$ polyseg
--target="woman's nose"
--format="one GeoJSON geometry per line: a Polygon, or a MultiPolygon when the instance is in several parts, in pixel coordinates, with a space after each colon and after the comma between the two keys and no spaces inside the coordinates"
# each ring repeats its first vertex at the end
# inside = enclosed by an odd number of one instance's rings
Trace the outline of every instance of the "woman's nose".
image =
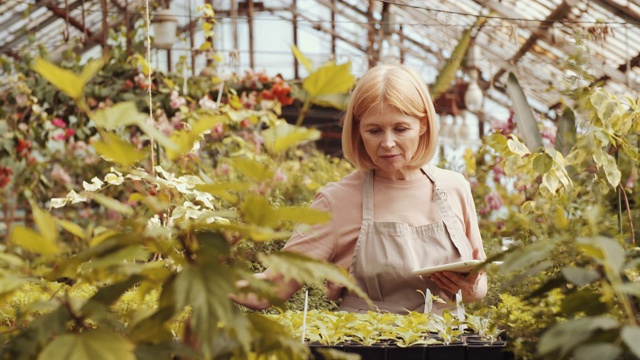
{"type": "Polygon", "coordinates": [[[395,136],[394,138],[393,134],[387,133],[385,133],[382,140],[382,147],[387,148],[393,148],[395,145],[395,136]]]}

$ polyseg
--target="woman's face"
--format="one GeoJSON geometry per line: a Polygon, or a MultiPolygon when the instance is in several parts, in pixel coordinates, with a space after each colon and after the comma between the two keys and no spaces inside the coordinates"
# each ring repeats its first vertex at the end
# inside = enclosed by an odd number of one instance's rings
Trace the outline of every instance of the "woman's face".
{"type": "Polygon", "coordinates": [[[407,166],[415,154],[419,144],[420,136],[424,133],[425,129],[417,118],[404,114],[393,106],[386,104],[379,104],[366,112],[359,124],[359,130],[367,153],[374,163],[377,176],[395,179],[409,179],[420,175],[420,169],[412,169],[407,166]]]}

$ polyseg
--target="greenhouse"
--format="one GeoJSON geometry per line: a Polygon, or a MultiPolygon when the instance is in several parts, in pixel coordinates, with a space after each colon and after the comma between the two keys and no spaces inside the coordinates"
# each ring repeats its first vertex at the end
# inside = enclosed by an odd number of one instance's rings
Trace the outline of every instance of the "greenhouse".
{"type": "Polygon", "coordinates": [[[0,294],[1,357],[5,359],[419,359],[640,359],[640,225],[638,164],[640,152],[640,0],[4,0],[0,2],[0,294]]]}

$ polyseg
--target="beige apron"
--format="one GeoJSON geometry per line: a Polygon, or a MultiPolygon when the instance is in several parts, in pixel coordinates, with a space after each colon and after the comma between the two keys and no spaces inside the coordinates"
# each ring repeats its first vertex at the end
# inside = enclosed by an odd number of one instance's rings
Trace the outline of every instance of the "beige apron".
{"type": "MultiPolygon", "coordinates": [[[[433,202],[424,206],[435,206],[443,221],[420,226],[412,227],[405,223],[385,222],[375,222],[373,214],[373,171],[369,172],[365,179],[363,189],[363,221],[354,252],[350,272],[358,284],[369,296],[378,310],[399,313],[424,310],[424,297],[418,290],[425,292],[426,288],[449,303],[452,299],[453,294],[446,293],[433,282],[425,277],[413,275],[412,271],[419,268],[472,259],[472,249],[460,222],[456,217],[448,201],[446,192],[439,188],[426,166],[421,169],[433,184],[433,202]]],[[[354,312],[364,312],[371,310],[363,300],[356,296],[346,293],[339,310],[354,312]]],[[[439,313],[448,305],[434,303],[433,311],[439,313]]]]}

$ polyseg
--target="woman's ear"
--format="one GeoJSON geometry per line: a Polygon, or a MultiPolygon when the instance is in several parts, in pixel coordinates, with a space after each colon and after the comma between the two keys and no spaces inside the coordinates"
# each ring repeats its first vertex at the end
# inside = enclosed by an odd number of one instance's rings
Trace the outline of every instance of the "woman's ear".
{"type": "Polygon", "coordinates": [[[420,136],[424,135],[427,130],[427,126],[426,124],[421,122],[420,127],[420,136]]]}

